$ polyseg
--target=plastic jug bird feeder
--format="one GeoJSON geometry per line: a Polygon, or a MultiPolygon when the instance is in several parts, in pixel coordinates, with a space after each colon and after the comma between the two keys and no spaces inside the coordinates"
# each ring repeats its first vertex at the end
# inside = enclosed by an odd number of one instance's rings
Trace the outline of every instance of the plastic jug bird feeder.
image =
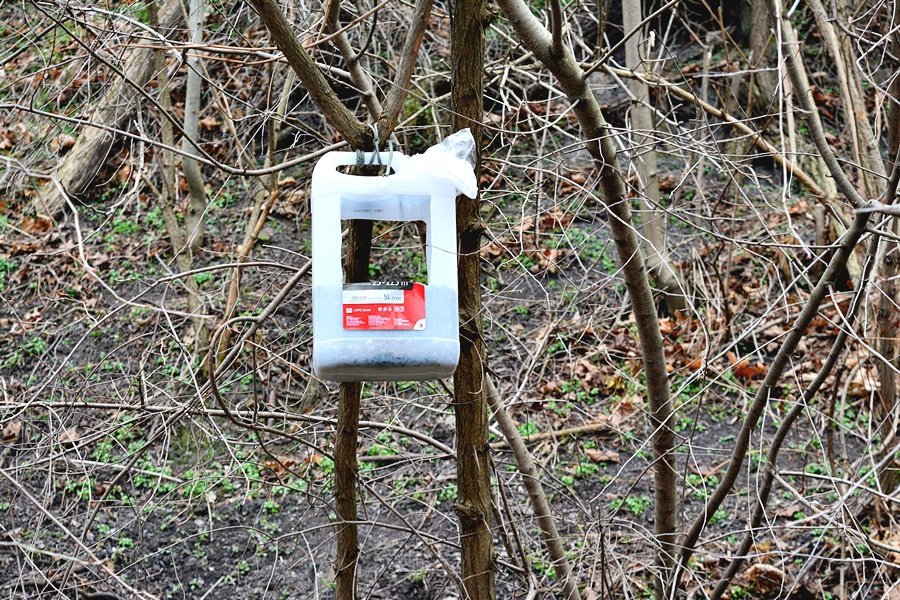
{"type": "Polygon", "coordinates": [[[409,157],[396,153],[365,154],[366,163],[377,158],[394,171],[384,176],[372,177],[341,174],[337,167],[357,164],[357,154],[350,152],[331,152],[320,158],[313,172],[311,192],[312,234],[313,370],[318,377],[336,381],[378,380],[383,381],[436,379],[452,375],[459,360],[459,350],[455,208],[456,196],[462,193],[473,199],[478,191],[473,169],[475,144],[468,129],[455,133],[420,155],[409,157]],[[341,219],[425,222],[428,284],[408,281],[375,281],[367,283],[343,283],[341,219]]]}

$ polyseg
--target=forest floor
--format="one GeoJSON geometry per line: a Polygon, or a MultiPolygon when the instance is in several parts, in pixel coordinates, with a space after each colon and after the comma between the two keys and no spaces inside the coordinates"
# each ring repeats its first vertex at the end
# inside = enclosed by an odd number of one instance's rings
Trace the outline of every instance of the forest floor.
{"type": "MultiPolygon", "coordinates": [[[[129,585],[164,598],[324,599],[332,597],[334,573],[333,420],[336,414],[336,386],[310,377],[311,311],[309,279],[296,286],[219,382],[223,398],[244,417],[282,432],[277,439],[226,420],[202,387],[185,290],[177,279],[160,207],[131,174],[135,148],[119,145],[79,206],[79,232],[70,213],[58,223],[22,213],[33,190],[20,190],[0,200],[0,384],[2,388],[0,466],[18,482],[0,481],[0,598],[102,598],[108,587],[81,563],[64,560],[81,552],[75,537],[129,585]]],[[[653,544],[652,458],[636,333],[603,211],[590,194],[595,176],[581,155],[563,151],[570,140],[550,141],[558,165],[549,173],[517,168],[540,155],[544,147],[519,150],[512,166],[504,158],[514,141],[497,136],[486,152],[483,213],[488,229],[482,253],[485,332],[490,366],[500,390],[539,464],[558,524],[588,597],[651,597],[653,544]]],[[[698,304],[690,316],[660,314],[677,413],[680,526],[690,524],[724,471],[747,404],[791,322],[788,310],[804,300],[809,281],[792,277],[795,259],[761,233],[788,244],[792,235],[815,236],[812,202],[796,187],[793,197],[782,198],[780,172],[760,161],[751,177],[734,180],[714,161],[687,169],[680,155],[662,157],[660,183],[671,207],[667,228],[673,256],[698,304]]],[[[360,588],[363,599],[449,600],[459,595],[441,562],[458,565],[455,464],[439,447],[454,445],[454,423],[446,381],[365,384],[360,439],[360,588]]],[[[828,474],[861,456],[870,422],[873,371],[861,348],[791,432],[779,461],[783,479],[771,501],[767,531],[758,536],[752,560],[735,580],[728,597],[835,598],[841,585],[870,586],[874,598],[895,575],[872,549],[816,513],[819,500],[832,501],[843,491],[828,474]]],[[[747,528],[768,441],[827,353],[850,295],[845,289],[817,317],[757,432],[737,490],[712,517],[692,566],[691,592],[715,582],[747,528]]],[[[498,598],[554,597],[557,577],[543,550],[515,462],[492,424],[498,598]]],[[[308,191],[311,166],[281,173],[278,200],[243,275],[237,314],[258,316],[310,254],[308,191]]],[[[208,315],[222,315],[234,249],[241,241],[256,185],[209,170],[208,244],[194,258],[196,281],[208,315]]],[[[378,223],[371,276],[424,278],[426,267],[414,227],[378,223]]],[[[622,123],[621,94],[605,97],[614,126],[622,123]]],[[[39,125],[5,122],[0,131],[33,136],[39,125]]],[[[893,534],[872,520],[871,535],[889,544],[893,534]]],[[[870,520],[869,508],[850,517],[870,520]]]]}
{"type": "MultiPolygon", "coordinates": [[[[220,417],[187,416],[161,432],[162,415],[126,410],[137,401],[169,410],[193,391],[189,326],[173,322],[147,304],[185,311],[186,301],[177,286],[157,286],[135,306],[124,306],[83,273],[71,241],[70,225],[39,233],[4,232],[2,261],[7,267],[3,294],[11,313],[3,321],[4,396],[7,400],[32,398],[26,410],[6,414],[5,426],[22,426],[17,443],[4,447],[4,468],[14,467],[72,531],[79,532],[91,510],[98,512],[83,540],[131,584],[168,598],[299,598],[328,597],[334,548],[331,462],[322,450],[331,447],[331,427],[299,423],[292,428],[303,441],[261,444],[220,417]],[[135,451],[144,451],[130,475],[107,493],[118,469],[135,451]]],[[[545,197],[535,215],[491,226],[494,241],[485,246],[486,333],[492,368],[523,434],[537,438],[529,445],[541,464],[559,523],[586,582],[600,572],[598,560],[640,589],[650,589],[648,539],[652,530],[652,477],[637,345],[601,210],[589,204],[571,205],[564,194],[545,197]],[[564,429],[594,425],[588,433],[542,437],[564,429]]],[[[442,565],[425,546],[433,541],[451,565],[458,561],[453,503],[456,497],[453,462],[433,448],[380,425],[361,433],[361,585],[365,598],[454,598],[442,565]]],[[[687,318],[662,317],[678,412],[683,520],[695,516],[724,468],[748,398],[775,346],[748,340],[734,352],[756,356],[753,363],[703,356],[713,337],[728,336],[728,327],[687,318]]],[[[238,407],[335,417],[335,387],[309,384],[310,290],[306,282],[297,288],[261,332],[255,368],[248,355],[221,385],[238,407]]],[[[83,223],[89,261],[123,299],[133,297],[168,273],[165,238],[150,204],[135,203],[83,223]]],[[[553,570],[540,548],[512,455],[500,447],[493,454],[505,528],[498,529],[498,574],[503,598],[525,597],[529,583],[518,572],[526,559],[540,576],[539,589],[552,588],[553,570]]],[[[443,386],[427,382],[366,385],[361,418],[413,429],[453,447],[453,415],[443,386]]],[[[790,495],[774,499],[771,508],[784,558],[776,565],[793,583],[793,595],[817,597],[838,572],[827,564],[813,566],[798,553],[811,546],[841,547],[844,542],[805,522],[810,508],[790,495]]],[[[677,224],[670,231],[676,248],[724,275],[734,332],[767,312],[766,277],[751,254],[720,256],[721,266],[708,262],[717,254],[713,244],[681,249],[677,224]]],[[[0,551],[0,571],[31,573],[53,564],[39,549],[68,544],[61,532],[40,516],[23,495],[8,486],[0,504],[8,534],[37,548],[26,565],[16,553],[0,551]]],[[[732,496],[714,516],[696,566],[712,576],[726,563],[729,547],[743,533],[751,499],[746,493],[732,496]]],[[[295,219],[275,214],[253,259],[302,267],[308,253],[309,230],[302,207],[295,219]]],[[[786,470],[814,475],[826,473],[825,434],[819,423],[796,426],[780,464],[786,470]]],[[[381,228],[373,263],[399,275],[404,266],[423,264],[412,228],[381,228]]],[[[277,268],[249,268],[242,284],[241,311],[253,315],[275,295],[287,277],[277,268]]],[[[838,422],[841,443],[860,444],[855,433],[867,417],[862,378],[838,422]]],[[[239,229],[248,202],[220,199],[223,205],[211,214],[211,238],[239,229]]],[[[768,436],[814,366],[800,363],[762,431],[768,436]]],[[[194,276],[211,305],[220,304],[229,279],[227,270],[194,276]]],[[[808,356],[824,356],[837,328],[823,318],[808,341],[808,356]]],[[[837,492],[820,480],[791,475],[806,497],[837,492]]],[[[34,589],[50,591],[54,582],[30,586],[8,580],[6,592],[34,598],[34,589]]],[[[752,451],[743,485],[758,474],[762,447],[752,451]]],[[[777,319],[762,331],[775,340],[789,324],[777,319]]],[[[486,194],[487,205],[509,210],[512,201],[486,194]]],[[[734,582],[737,590],[769,585],[743,577],[734,582]]],[[[224,260],[219,254],[207,252],[197,265],[224,260]]],[[[67,585],[80,584],[76,572],[67,585]]]]}

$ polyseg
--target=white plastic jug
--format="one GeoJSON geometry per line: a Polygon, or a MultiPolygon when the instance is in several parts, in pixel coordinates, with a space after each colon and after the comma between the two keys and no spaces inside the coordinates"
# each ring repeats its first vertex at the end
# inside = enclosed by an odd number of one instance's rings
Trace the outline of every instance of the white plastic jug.
{"type": "MultiPolygon", "coordinates": [[[[356,176],[339,173],[337,167],[356,164],[356,153],[332,152],[323,156],[314,168],[311,190],[312,232],[313,370],[321,378],[337,381],[379,380],[384,381],[433,379],[452,375],[459,359],[456,234],[455,221],[456,184],[445,177],[437,177],[410,158],[398,153],[380,153],[381,164],[390,164],[394,173],[386,176],[356,176]],[[400,221],[424,221],[426,226],[426,258],[428,283],[390,282],[344,285],[341,255],[341,219],[400,221]]],[[[365,156],[366,163],[371,163],[372,153],[365,156]]]]}

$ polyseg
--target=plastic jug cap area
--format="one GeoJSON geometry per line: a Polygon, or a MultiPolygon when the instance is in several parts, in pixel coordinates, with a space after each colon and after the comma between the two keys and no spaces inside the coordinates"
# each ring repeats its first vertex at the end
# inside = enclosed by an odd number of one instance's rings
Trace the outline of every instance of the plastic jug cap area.
{"type": "MultiPolygon", "coordinates": [[[[380,163],[392,165],[393,174],[370,177],[339,173],[338,166],[357,164],[356,153],[334,152],[323,155],[313,171],[311,194],[312,216],[313,363],[316,376],[337,381],[436,379],[453,375],[459,356],[455,203],[458,192],[474,198],[478,191],[471,159],[474,154],[474,140],[466,129],[412,158],[396,153],[379,153],[380,163]],[[343,283],[341,219],[357,219],[387,221],[424,221],[428,284],[406,279],[352,283],[343,283]]],[[[367,155],[366,163],[375,158],[374,153],[367,155]]]]}

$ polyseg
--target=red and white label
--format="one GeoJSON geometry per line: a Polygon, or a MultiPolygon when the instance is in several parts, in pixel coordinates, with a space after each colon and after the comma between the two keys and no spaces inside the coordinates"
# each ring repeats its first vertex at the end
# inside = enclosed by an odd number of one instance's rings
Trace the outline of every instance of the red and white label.
{"type": "Polygon", "coordinates": [[[400,281],[345,284],[343,290],[342,318],[344,330],[423,330],[425,326],[425,286],[417,282],[400,281]]]}

